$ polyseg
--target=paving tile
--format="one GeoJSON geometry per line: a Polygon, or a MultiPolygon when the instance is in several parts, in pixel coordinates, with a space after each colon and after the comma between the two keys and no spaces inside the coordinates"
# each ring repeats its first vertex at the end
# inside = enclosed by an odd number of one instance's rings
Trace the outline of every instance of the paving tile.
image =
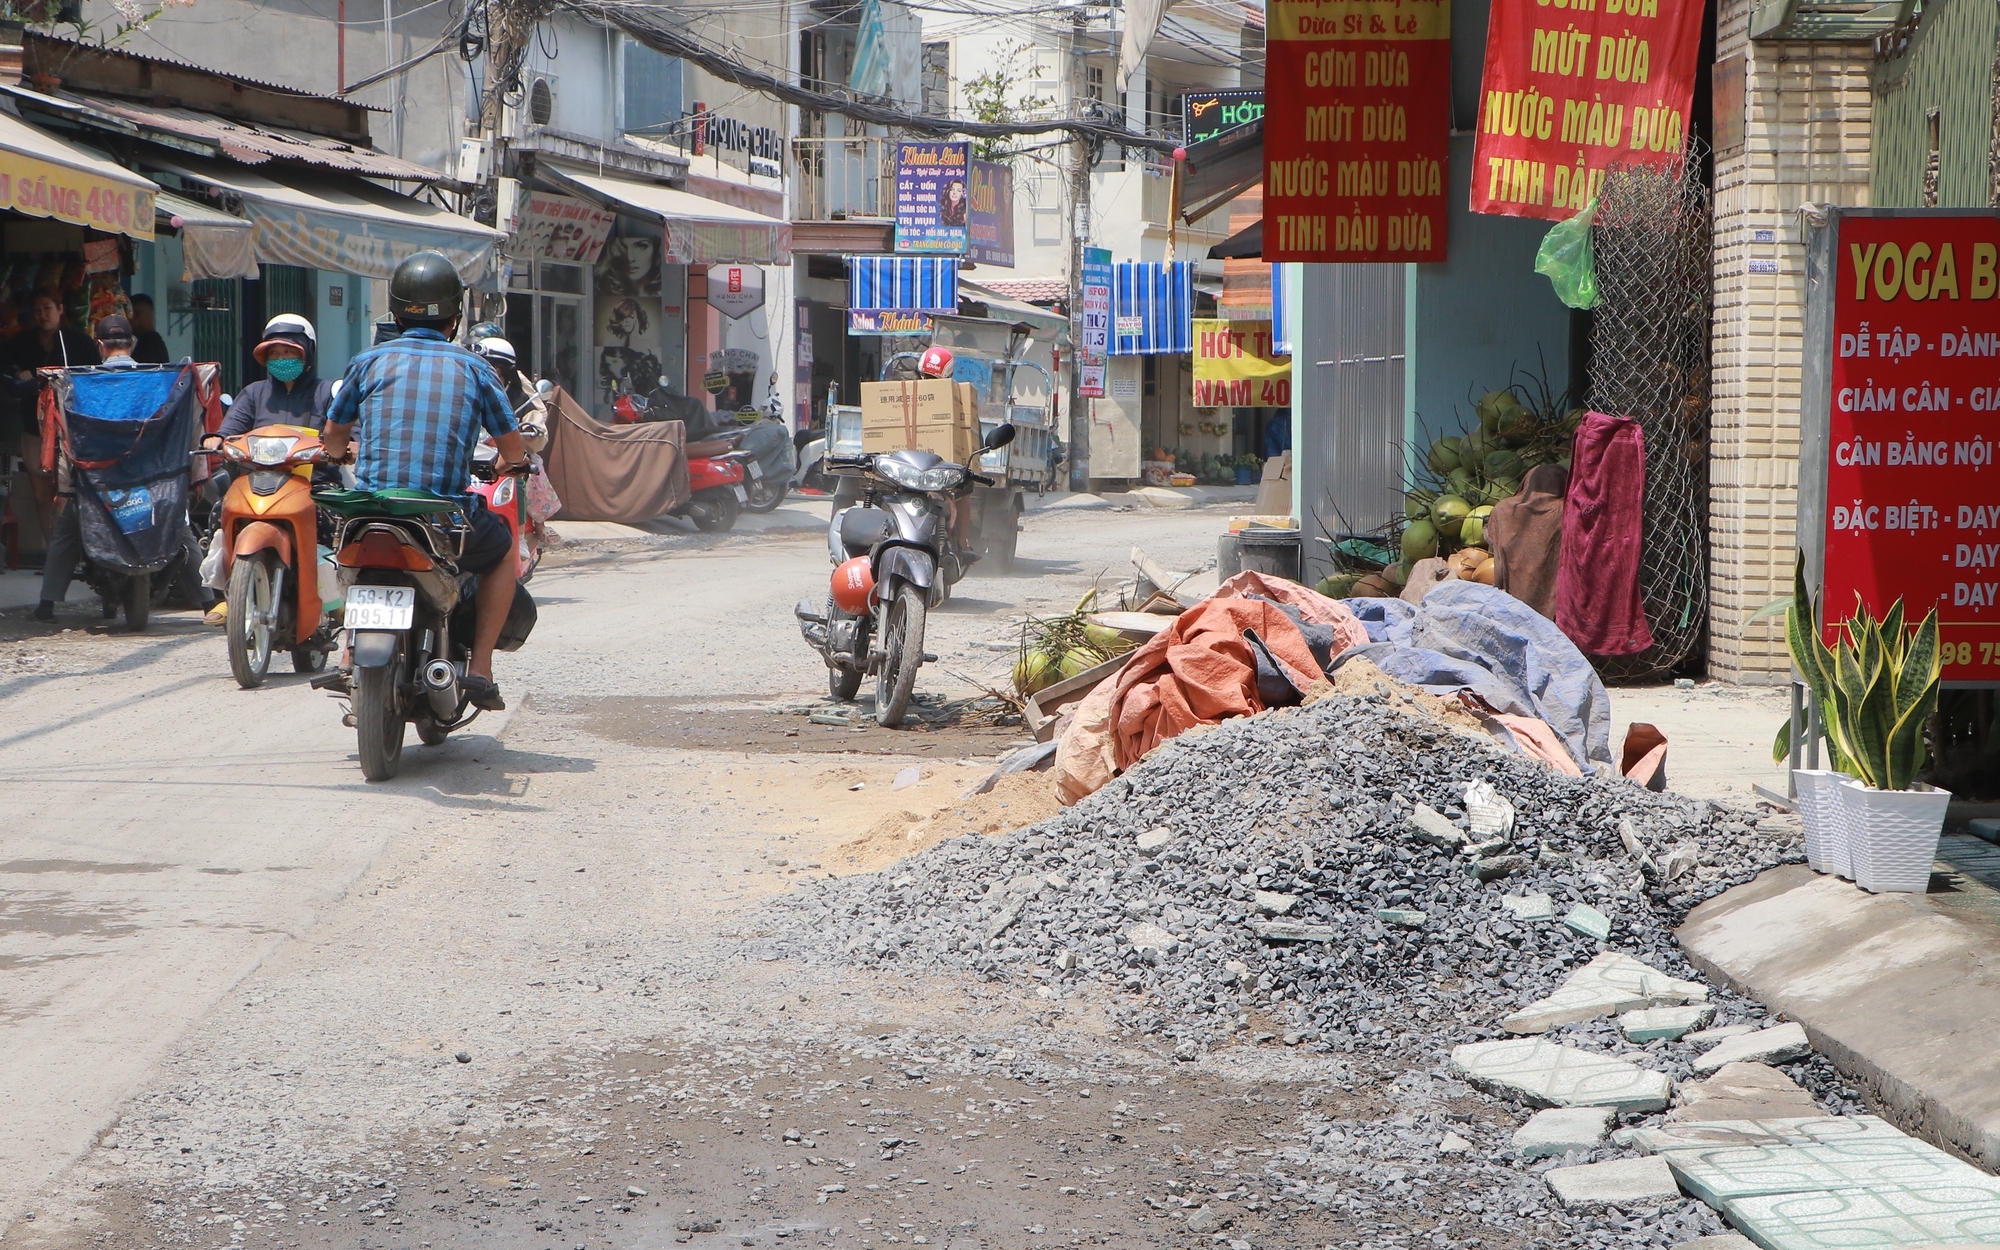
{"type": "Polygon", "coordinates": [[[1563,917],[1563,925],[1582,935],[1600,941],[1608,940],[1612,922],[1603,913],[1585,904],[1577,904],[1563,917]]]}
{"type": "Polygon", "coordinates": [[[1725,1234],[1716,1236],[1706,1237],[1687,1242],[1680,1243],[1672,1250],[1758,1250],[1757,1244],[1739,1234],[1725,1234]]]}
{"type": "Polygon", "coordinates": [[[1375,913],[1377,919],[1385,923],[1407,928],[1422,928],[1427,922],[1427,913],[1419,910],[1407,909],[1378,909],[1375,913]]]}
{"type": "Polygon", "coordinates": [[[1464,1044],[1454,1048],[1450,1059],[1453,1070],[1477,1085],[1502,1096],[1516,1098],[1532,1106],[1609,1106],[1621,1111],[1651,1111],[1665,1108],[1672,1085],[1665,1074],[1643,1069],[1619,1059],[1534,1038],[1492,1042],[1464,1044]]]}
{"type": "Polygon", "coordinates": [[[1628,1041],[1642,1043],[1658,1039],[1675,1039],[1707,1022],[1715,1014],[1713,1005],[1705,1004],[1655,1007],[1626,1012],[1618,1017],[1617,1024],[1628,1041]]]}
{"type": "Polygon", "coordinates": [[[1676,1106],[1667,1118],[1671,1121],[1777,1120],[1799,1117],[1825,1117],[1826,1113],[1818,1107],[1811,1095],[1782,1071],[1760,1063],[1738,1062],[1726,1064],[1704,1080],[1683,1080],[1676,1092],[1676,1106]]]}
{"type": "Polygon", "coordinates": [[[1732,1062],[1778,1063],[1803,1058],[1811,1053],[1811,1047],[1802,1025],[1793,1022],[1774,1026],[1726,1040],[1701,1055],[1694,1061],[1693,1070],[1697,1075],[1706,1075],[1732,1062]]]}
{"type": "Polygon", "coordinates": [[[1573,1152],[1585,1152],[1595,1149],[1602,1141],[1615,1113],[1611,1107],[1556,1107],[1539,1111],[1513,1133],[1512,1142],[1513,1149],[1524,1158],[1558,1157],[1573,1152]]]}
{"type": "Polygon", "coordinates": [[[1907,1137],[1902,1132],[1875,1116],[1830,1117],[1822,1115],[1810,1117],[1686,1122],[1621,1129],[1611,1135],[1616,1144],[1647,1153],[1705,1149],[1721,1146],[1839,1146],[1857,1142],[1907,1137]]]}
{"type": "Polygon", "coordinates": [[[1501,901],[1513,920],[1525,922],[1552,921],[1555,917],[1554,901],[1549,894],[1537,892],[1522,896],[1503,896],[1501,901]]]}
{"type": "Polygon", "coordinates": [[[1991,1186],[2000,1197],[2000,1185],[1977,1169],[1917,1139],[1898,1134],[1859,1137],[1833,1143],[1771,1145],[1727,1144],[1665,1151],[1663,1156],[1683,1186],[1692,1194],[1720,1210],[1739,1199],[1777,1194],[1903,1185],[1928,1191],[1941,1186],[1991,1186]]]}
{"type": "Polygon", "coordinates": [[[1553,993],[1516,1011],[1499,1022],[1505,1031],[1518,1034],[1540,1033],[1560,1025],[1655,1006],[1674,1005],[1706,1000],[1708,988],[1694,982],[1678,980],[1622,952],[1605,952],[1571,974],[1553,993]]]}
{"type": "Polygon", "coordinates": [[[1930,1185],[1921,1189],[1897,1186],[1750,1197],[1732,1202],[1727,1212],[1730,1222],[1767,1250],[1841,1250],[1856,1247],[1938,1247],[1940,1243],[2000,1243],[2000,1183],[1988,1177],[1983,1185],[1930,1185]]]}
{"type": "Polygon", "coordinates": [[[1622,1209],[1655,1207],[1680,1199],[1679,1189],[1668,1166],[1656,1156],[1563,1168],[1554,1168],[1544,1174],[1545,1179],[1565,1209],[1588,1210],[1614,1207],[1622,1209]]]}
{"type": "Polygon", "coordinates": [[[1728,1039],[1757,1031],[1757,1025],[1742,1023],[1700,1030],[1687,1035],[1682,1039],[1699,1050],[1704,1050],[1728,1039]]]}

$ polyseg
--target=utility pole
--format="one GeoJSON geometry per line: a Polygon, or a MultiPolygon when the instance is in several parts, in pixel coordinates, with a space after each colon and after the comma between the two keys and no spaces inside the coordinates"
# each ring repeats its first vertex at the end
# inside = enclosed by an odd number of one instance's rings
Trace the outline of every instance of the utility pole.
{"type": "MultiPolygon", "coordinates": [[[[1083,338],[1076,326],[1083,308],[1084,250],[1088,240],[1091,194],[1091,140],[1079,134],[1072,141],[1073,156],[1069,194],[1072,221],[1069,275],[1069,302],[1074,335],[1069,393],[1070,429],[1069,465],[1071,490],[1088,491],[1091,430],[1087,402],[1081,394],[1083,338]]],[[[1074,117],[1092,105],[1087,96],[1087,74],[1084,35],[1086,16],[1081,6],[1072,13],[1072,53],[1071,112],[1074,117]]]]}

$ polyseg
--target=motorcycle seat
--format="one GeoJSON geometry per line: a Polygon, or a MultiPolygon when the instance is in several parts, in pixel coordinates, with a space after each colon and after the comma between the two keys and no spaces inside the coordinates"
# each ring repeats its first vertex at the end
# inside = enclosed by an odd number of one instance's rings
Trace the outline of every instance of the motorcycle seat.
{"type": "Polygon", "coordinates": [[[331,511],[343,516],[379,516],[402,517],[435,516],[463,510],[465,501],[415,489],[393,488],[378,491],[362,490],[316,491],[313,495],[315,502],[331,511]]]}
{"type": "Polygon", "coordinates": [[[741,435],[730,435],[721,437],[708,439],[686,445],[684,449],[686,455],[692,458],[713,458],[735,449],[741,441],[741,435]]]}

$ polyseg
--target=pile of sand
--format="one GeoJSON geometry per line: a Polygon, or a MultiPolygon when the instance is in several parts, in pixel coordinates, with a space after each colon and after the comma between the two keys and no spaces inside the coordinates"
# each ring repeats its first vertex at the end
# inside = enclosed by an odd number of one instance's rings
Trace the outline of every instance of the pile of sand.
{"type": "Polygon", "coordinates": [[[877,869],[941,842],[966,834],[993,836],[1048,819],[1061,809],[1052,772],[1030,772],[1001,776],[989,792],[969,796],[930,813],[902,810],[882,817],[858,838],[837,847],[829,854],[829,866],[838,872],[877,869]]]}

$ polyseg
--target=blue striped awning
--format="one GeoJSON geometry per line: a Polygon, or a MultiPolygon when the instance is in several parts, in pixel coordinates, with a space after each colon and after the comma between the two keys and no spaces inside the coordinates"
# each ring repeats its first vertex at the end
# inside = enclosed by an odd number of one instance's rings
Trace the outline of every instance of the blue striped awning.
{"type": "Polygon", "coordinates": [[[949,312],[957,312],[959,262],[958,258],[886,256],[847,256],[850,273],[848,305],[850,309],[949,312]]]}
{"type": "Polygon", "coordinates": [[[1193,307],[1192,264],[1188,262],[1118,262],[1113,267],[1111,355],[1118,356],[1190,353],[1193,346],[1191,323],[1193,307]]]}
{"type": "Polygon", "coordinates": [[[1280,355],[1292,355],[1292,347],[1285,288],[1287,270],[1285,265],[1273,263],[1271,267],[1273,338],[1274,353],[1280,355]]]}

